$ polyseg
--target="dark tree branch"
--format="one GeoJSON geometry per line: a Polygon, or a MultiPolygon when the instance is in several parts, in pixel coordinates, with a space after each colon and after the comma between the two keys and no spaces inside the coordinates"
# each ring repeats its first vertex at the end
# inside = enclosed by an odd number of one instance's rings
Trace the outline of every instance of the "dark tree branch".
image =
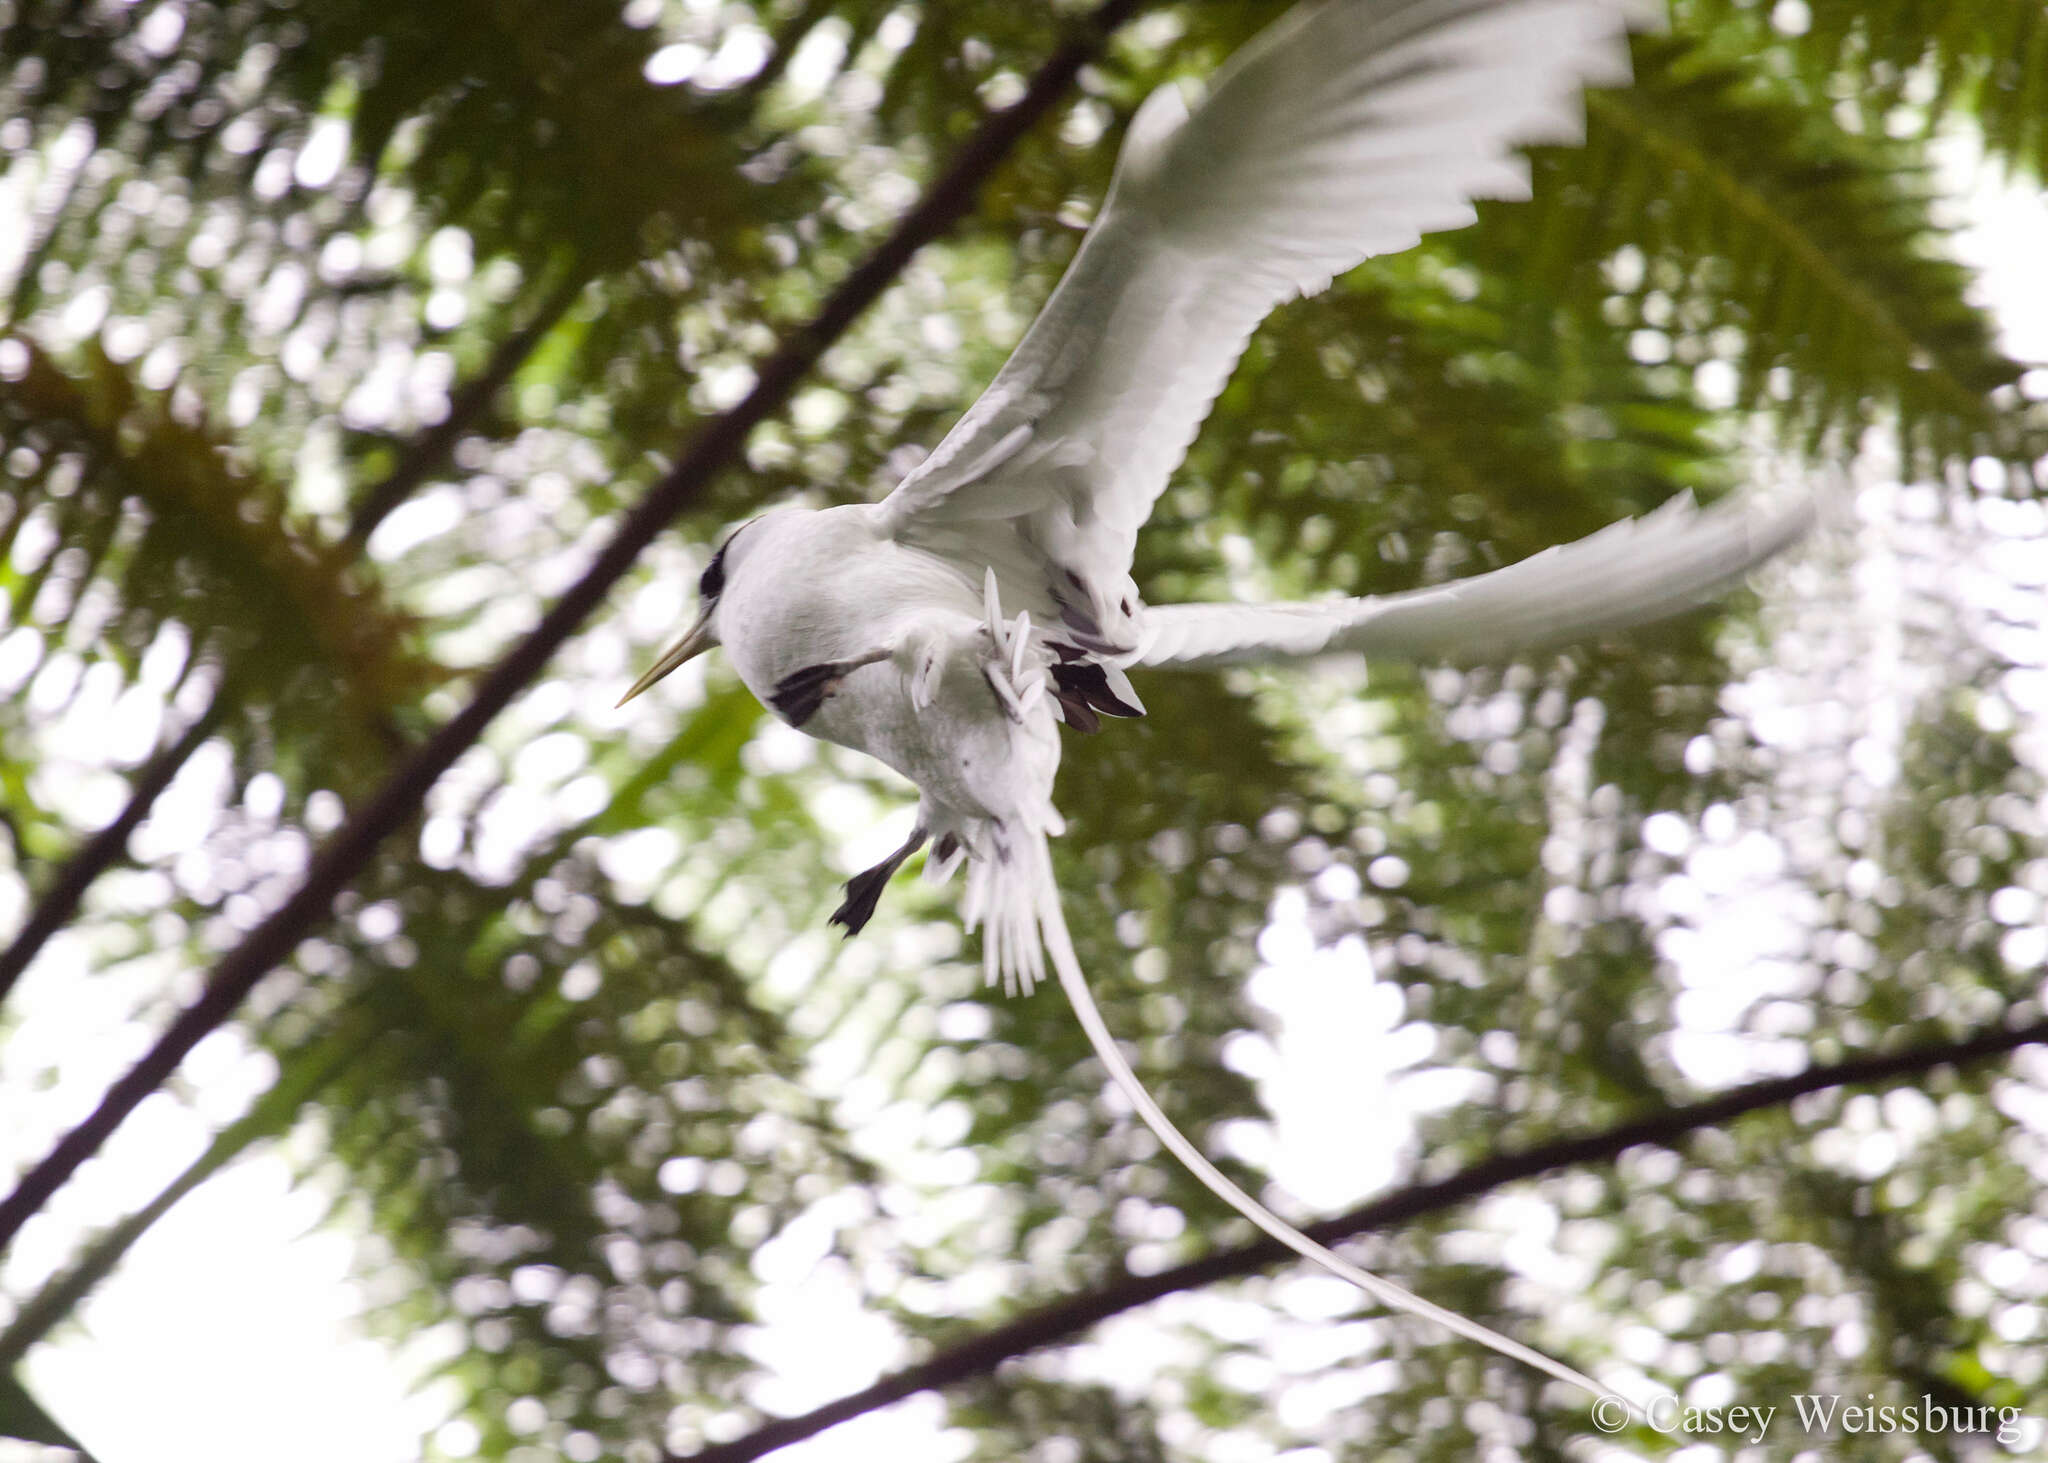
{"type": "Polygon", "coordinates": [[[123,856],[129,838],[147,815],[151,806],[193,754],[216,731],[227,710],[228,690],[221,686],[206,710],[175,743],[158,751],[137,775],[127,802],[112,821],[88,838],[58,870],[56,878],[41,894],[22,927],[0,956],[0,1001],[4,999],[45,943],[73,917],[94,879],[123,856]]]}
{"type": "Polygon", "coordinates": [[[1106,0],[1041,67],[1017,104],[988,116],[941,177],[881,245],[847,276],[812,321],[792,334],[758,369],[756,383],[744,400],[708,423],[672,470],[630,511],[584,575],[478,684],[473,699],[405,762],[317,853],[300,888],[217,964],[203,991],[137,1064],[111,1086],[94,1112],[63,1138],[0,1204],[0,1248],[8,1244],[24,1224],[206,1035],[228,1020],[253,987],[331,914],[333,900],[367,864],[380,842],[412,817],[434,782],[531,680],[621,578],[647,544],[739,454],[750,431],[780,407],[828,346],[894,281],[916,251],[971,209],[980,186],[1025,132],[1064,95],[1078,72],[1140,0],[1106,0]]]}
{"type": "MultiPolygon", "coordinates": [[[[1303,1227],[1306,1234],[1327,1246],[1362,1233],[1382,1229],[1467,1202],[1513,1182],[1573,1165],[1612,1162],[1625,1150],[1642,1145],[1671,1146],[1695,1131],[1760,1110],[1782,1106],[1803,1095],[1840,1086],[1869,1084],[1987,1060],[2026,1045],[2048,1042],[2048,1019],[1953,1041],[1811,1067],[1801,1074],[1744,1085],[1714,1097],[1675,1107],[1599,1131],[1492,1157],[1440,1180],[1405,1187],[1335,1218],[1303,1227]]],[[[687,1455],[663,1455],[673,1463],[743,1463],[921,1391],[932,1390],[993,1372],[1000,1363],[1072,1338],[1104,1319],[1166,1295],[1252,1274],[1295,1257],[1275,1241],[1263,1238],[1152,1275],[1128,1277],[1026,1314],[811,1412],[770,1422],[743,1437],[687,1455]]]]}
{"type": "Polygon", "coordinates": [[[199,1156],[142,1208],[124,1217],[91,1240],[69,1264],[24,1301],[0,1335],[0,1376],[9,1375],[31,1348],[72,1315],[85,1297],[116,1268],[137,1240],[181,1200],[258,1141],[277,1136],[288,1128],[302,1106],[364,1054],[375,1037],[358,1020],[321,1039],[318,1047],[288,1064],[277,1085],[264,1094],[245,1114],[222,1130],[199,1156]]]}
{"type": "MultiPolygon", "coordinates": [[[[223,722],[235,703],[233,683],[223,683],[203,716],[173,745],[160,751],[139,773],[118,816],[70,855],[19,931],[0,956],[0,1002],[4,1000],[46,942],[72,918],[91,884],[124,856],[128,839],[184,764],[223,722]]],[[[390,474],[369,491],[352,519],[339,551],[353,556],[378,524],[432,473],[575,299],[587,277],[580,269],[572,269],[525,325],[499,345],[481,372],[457,391],[443,420],[413,437],[390,474]]],[[[396,754],[405,750],[388,726],[378,728],[383,741],[396,754]]]]}

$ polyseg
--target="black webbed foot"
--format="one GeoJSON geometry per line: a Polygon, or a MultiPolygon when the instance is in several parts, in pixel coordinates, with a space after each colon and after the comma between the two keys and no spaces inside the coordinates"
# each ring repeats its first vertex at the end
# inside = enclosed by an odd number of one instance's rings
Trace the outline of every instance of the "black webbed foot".
{"type": "Polygon", "coordinates": [[[880,863],[848,880],[845,885],[847,897],[827,922],[843,927],[845,939],[859,932],[871,918],[882,893],[901,864],[924,843],[927,835],[923,828],[918,828],[904,845],[880,863]]]}
{"type": "Polygon", "coordinates": [[[829,918],[829,923],[843,927],[845,938],[850,938],[861,931],[872,916],[882,893],[894,871],[894,865],[886,863],[857,874],[846,882],[847,897],[829,918]]]}

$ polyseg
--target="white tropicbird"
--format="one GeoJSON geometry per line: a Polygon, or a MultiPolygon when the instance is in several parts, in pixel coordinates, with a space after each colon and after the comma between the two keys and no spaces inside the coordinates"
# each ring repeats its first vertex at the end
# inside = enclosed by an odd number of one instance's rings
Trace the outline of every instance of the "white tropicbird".
{"type": "Polygon", "coordinates": [[[1155,91],[1131,121],[1107,199],[1063,280],[991,386],[921,464],[878,504],[774,512],[740,526],[717,551],[700,580],[701,614],[620,704],[704,650],[723,643],[745,684],[794,727],[881,759],[919,787],[919,819],[907,843],[851,882],[833,921],[858,932],[894,871],[931,838],[926,876],[942,880],[966,860],[965,921],[982,926],[988,978],[1029,990],[1047,953],[1102,1063],[1161,1140],[1214,1191],[1275,1238],[1373,1295],[1601,1396],[1589,1377],[1360,1269],[1302,1235],[1224,1178],[1168,1121],[1125,1063],[1091,999],[1065,927],[1045,839],[1063,828],[1052,798],[1060,722],[1092,732],[1099,717],[1143,714],[1124,670],[1296,659],[1344,651],[1412,658],[1504,652],[1654,619],[1699,604],[1803,533],[1810,510],[1737,504],[1700,513],[1684,501],[1493,573],[1408,594],[1290,604],[1145,606],[1130,575],[1134,538],[1262,317],[1367,258],[1472,221],[1472,197],[1526,195],[1527,171],[1516,144],[1577,138],[1581,85],[1625,82],[1631,0],[1327,0],[1299,5],[1233,57],[1192,114],[1174,86],[1155,91]]]}

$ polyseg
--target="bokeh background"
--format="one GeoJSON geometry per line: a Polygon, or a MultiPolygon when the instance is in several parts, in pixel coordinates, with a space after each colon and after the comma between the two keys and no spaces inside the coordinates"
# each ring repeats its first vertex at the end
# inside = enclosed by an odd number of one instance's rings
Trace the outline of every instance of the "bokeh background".
{"type": "MultiPolygon", "coordinates": [[[[1586,145],[1534,154],[1535,197],[1347,276],[1261,331],[1139,548],[1150,599],[1389,592],[1494,567],[1689,491],[1827,483],[1827,526],[1716,612],[1518,663],[1150,677],[1147,720],[1066,742],[1058,870],[1110,1023],[1174,1119],[1295,1219],[1812,1064],[2038,1023],[2048,944],[2048,520],[2034,482],[2046,455],[2048,14],[2036,0],[1676,0],[1669,31],[1636,38],[1636,83],[1589,98],[1586,145]]],[[[611,703],[688,614],[709,544],[765,504],[874,497],[973,399],[1052,285],[1102,195],[1123,121],[1155,84],[1204,74],[1285,6],[1260,0],[1140,4],[938,242],[924,248],[377,854],[338,907],[12,1241],[0,1275],[1,1457],[652,1460],[734,1440],[1028,1312],[1249,1238],[1110,1095],[1062,1001],[985,993],[950,896],[904,880],[857,942],[826,929],[839,884],[908,831],[905,785],[768,718],[714,655],[621,712],[611,703]]],[[[1087,7],[990,0],[0,0],[0,939],[0,1172],[28,1171],[197,992],[214,962],[297,888],[310,856],[535,624],[633,504],[884,235],[987,113],[1017,100],[1087,7]]],[[[1940,1433],[1819,1440],[1781,1423],[1762,1443],[1594,1433],[1569,1392],[1291,1267],[1186,1292],[805,1445],[813,1458],[1127,1460],[1968,1458],[2040,1447],[2048,1418],[2048,1062],[2034,1049],[1792,1102],[1511,1186],[1361,1241],[1362,1263],[1600,1375],[1716,1407],[1815,1393],[2029,1410],[2020,1444],[1940,1433]]]]}

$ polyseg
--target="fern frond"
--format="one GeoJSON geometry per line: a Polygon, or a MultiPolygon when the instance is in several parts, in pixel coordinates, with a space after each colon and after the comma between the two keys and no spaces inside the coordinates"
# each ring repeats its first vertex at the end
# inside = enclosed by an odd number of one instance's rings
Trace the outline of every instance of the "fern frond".
{"type": "Polygon", "coordinates": [[[139,387],[125,369],[95,347],[84,351],[81,369],[69,372],[34,342],[15,334],[21,369],[0,381],[0,419],[36,465],[18,487],[18,518],[40,508],[60,520],[59,537],[89,548],[49,557],[13,590],[18,611],[34,611],[49,573],[60,570],[67,580],[66,607],[92,606],[88,585],[117,582],[120,617],[113,623],[37,615],[84,653],[103,649],[132,662],[172,620],[230,666],[243,693],[276,708],[318,742],[333,737],[378,756],[387,716],[437,682],[441,674],[410,649],[415,622],[382,606],[373,580],[294,526],[279,488],[239,466],[232,448],[202,424],[180,419],[166,399],[139,387]]]}
{"type": "Polygon", "coordinates": [[[1781,412],[1807,440],[1894,411],[1910,448],[1925,462],[1953,462],[1984,454],[2020,464],[2048,448],[2048,426],[2026,420],[2010,390],[2024,368],[1998,350],[1991,320],[1969,297],[1969,272],[1941,254],[1929,168],[1917,145],[1846,133],[1825,111],[1803,104],[1757,67],[1725,64],[1685,38],[1637,38],[1637,85],[1590,95],[1587,147],[1542,153],[1534,202],[1493,208],[1471,243],[1491,269],[1522,269],[1581,298],[1590,319],[1613,293],[1633,302],[1613,323],[1637,324],[1683,365],[1731,354],[1741,373],[1738,405],[1781,412]]]}
{"type": "Polygon", "coordinates": [[[1770,45],[1790,55],[1813,96],[1839,100],[1863,118],[1865,130],[1875,135],[1914,133],[1925,136],[1958,113],[1976,126],[1987,153],[2017,171],[2039,178],[2048,164],[2048,10],[2030,0],[1803,0],[1795,23],[1775,24],[1776,0],[1681,0],[1677,7],[1684,29],[1699,36],[1718,36],[1723,47],[1770,45]]]}

